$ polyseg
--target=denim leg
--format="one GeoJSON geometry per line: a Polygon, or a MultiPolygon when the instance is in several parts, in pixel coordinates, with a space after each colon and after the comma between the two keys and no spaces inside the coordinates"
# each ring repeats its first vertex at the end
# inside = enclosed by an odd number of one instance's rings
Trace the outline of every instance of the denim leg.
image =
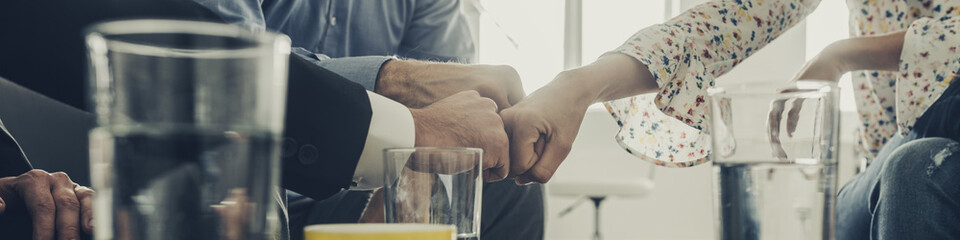
{"type": "Polygon", "coordinates": [[[910,141],[912,137],[903,137],[897,134],[886,143],[877,156],[865,170],[857,175],[842,187],[839,192],[837,197],[836,218],[836,233],[835,235],[837,240],[864,240],[869,239],[871,220],[873,209],[871,203],[876,201],[877,196],[873,192],[877,189],[880,172],[892,152],[898,147],[904,143],[910,141]]]}
{"type": "Polygon", "coordinates": [[[960,144],[954,140],[943,138],[925,138],[912,141],[901,146],[894,151],[881,171],[877,201],[871,224],[871,239],[960,239],[960,144]]]}

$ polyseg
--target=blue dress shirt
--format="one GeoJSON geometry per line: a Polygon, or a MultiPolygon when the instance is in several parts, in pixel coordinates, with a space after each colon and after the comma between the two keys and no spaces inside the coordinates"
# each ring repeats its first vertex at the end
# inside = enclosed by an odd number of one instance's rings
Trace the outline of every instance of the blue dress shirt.
{"type": "Polygon", "coordinates": [[[267,29],[286,34],[291,38],[295,53],[311,60],[319,65],[362,85],[369,90],[374,90],[377,77],[382,64],[394,57],[439,61],[472,62],[475,56],[472,36],[466,21],[460,13],[460,0],[194,0],[220,15],[226,21],[256,31],[267,29]]]}

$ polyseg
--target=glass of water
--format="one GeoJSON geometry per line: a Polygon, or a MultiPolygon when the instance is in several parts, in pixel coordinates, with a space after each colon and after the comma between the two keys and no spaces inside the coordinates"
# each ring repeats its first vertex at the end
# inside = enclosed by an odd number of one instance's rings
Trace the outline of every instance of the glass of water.
{"type": "Polygon", "coordinates": [[[713,162],[716,235],[718,239],[750,240],[757,239],[834,239],[834,202],[836,191],[836,179],[839,115],[837,104],[838,90],[834,84],[826,82],[803,81],[784,86],[753,84],[724,88],[710,88],[710,115],[711,121],[707,130],[711,136],[713,149],[710,157],[713,162]]]}
{"type": "Polygon", "coordinates": [[[280,151],[279,141],[285,113],[287,60],[290,52],[290,41],[286,36],[269,33],[253,33],[226,24],[169,20],[129,20],[101,23],[91,27],[86,36],[91,68],[90,85],[98,126],[90,132],[92,184],[99,193],[95,202],[96,239],[218,239],[245,240],[274,238],[279,228],[276,218],[268,220],[268,216],[276,216],[280,151]]]}
{"type": "Polygon", "coordinates": [[[384,176],[385,184],[384,199],[385,223],[421,223],[454,225],[457,230],[457,238],[461,240],[479,239],[482,182],[482,150],[475,148],[397,148],[384,150],[385,160],[384,176]]]}

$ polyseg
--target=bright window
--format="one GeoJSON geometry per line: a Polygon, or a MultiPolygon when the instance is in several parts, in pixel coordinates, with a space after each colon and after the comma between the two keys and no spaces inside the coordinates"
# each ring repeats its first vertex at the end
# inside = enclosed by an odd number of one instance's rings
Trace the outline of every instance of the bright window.
{"type": "MultiPolygon", "coordinates": [[[[523,78],[524,88],[529,93],[541,87],[553,79],[556,74],[563,70],[564,45],[564,1],[554,0],[480,0],[481,4],[485,10],[480,16],[479,39],[479,62],[490,64],[506,64],[515,67],[523,78]]],[[[602,54],[617,47],[640,28],[663,21],[664,7],[663,1],[610,0],[583,0],[583,63],[590,63],[602,54]]]]}
{"type": "MultiPolygon", "coordinates": [[[[821,1],[818,9],[807,18],[806,51],[806,60],[810,60],[828,45],[838,40],[844,39],[849,37],[849,26],[848,21],[849,11],[844,1],[821,1]]],[[[840,81],[841,93],[841,98],[840,109],[843,111],[855,111],[856,108],[853,96],[850,74],[845,74],[840,81]]]]}

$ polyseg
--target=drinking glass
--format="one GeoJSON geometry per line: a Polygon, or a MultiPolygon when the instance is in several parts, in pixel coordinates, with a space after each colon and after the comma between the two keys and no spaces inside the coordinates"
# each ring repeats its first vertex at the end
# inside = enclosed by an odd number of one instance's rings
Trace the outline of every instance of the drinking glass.
{"type": "Polygon", "coordinates": [[[280,151],[279,139],[283,129],[287,81],[286,70],[291,43],[286,36],[270,33],[253,33],[226,24],[173,20],[128,20],[100,23],[89,28],[86,37],[90,60],[90,87],[98,126],[90,132],[90,155],[93,187],[99,192],[95,202],[95,239],[218,239],[241,240],[273,238],[279,231],[276,217],[280,151]]]}
{"type": "Polygon", "coordinates": [[[481,170],[482,150],[474,148],[397,148],[384,150],[385,160],[384,176],[385,184],[384,198],[385,223],[415,223],[448,224],[456,226],[458,239],[479,239],[482,181],[481,170]]]}
{"type": "Polygon", "coordinates": [[[308,226],[304,229],[305,240],[454,240],[456,230],[453,225],[431,224],[322,224],[308,226]]]}
{"type": "Polygon", "coordinates": [[[708,129],[713,146],[710,158],[713,162],[716,235],[718,239],[750,240],[755,239],[833,239],[836,178],[839,112],[837,107],[838,91],[834,84],[826,82],[803,81],[786,86],[778,90],[772,85],[756,84],[710,89],[709,99],[711,120],[708,129]]]}

